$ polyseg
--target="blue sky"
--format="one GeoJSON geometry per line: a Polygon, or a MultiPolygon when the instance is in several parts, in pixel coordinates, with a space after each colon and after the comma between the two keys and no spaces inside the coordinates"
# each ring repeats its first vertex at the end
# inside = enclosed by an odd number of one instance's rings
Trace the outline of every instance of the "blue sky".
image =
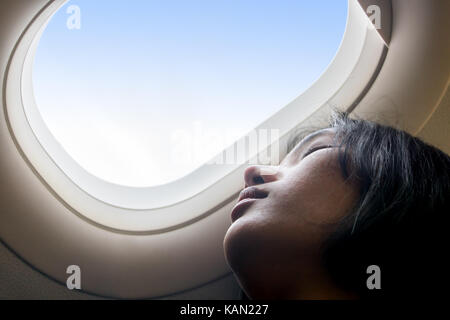
{"type": "MultiPolygon", "coordinates": [[[[51,131],[69,154],[91,173],[105,180],[123,185],[146,186],[167,183],[188,173],[203,163],[237,138],[243,135],[298,96],[318,78],[332,60],[339,46],[344,32],[347,13],[347,0],[308,1],[292,0],[267,1],[263,0],[132,0],[128,1],[106,0],[72,0],[62,7],[51,20],[42,37],[36,54],[33,72],[33,81],[36,100],[42,116],[51,131]],[[174,139],[182,132],[190,134],[200,126],[205,134],[205,144],[200,155],[189,155],[174,160],[174,139]],[[71,4],[80,7],[81,29],[68,29],[66,23],[70,15],[66,11],[71,4]]],[[[193,142],[185,141],[185,150],[193,142]]]]}

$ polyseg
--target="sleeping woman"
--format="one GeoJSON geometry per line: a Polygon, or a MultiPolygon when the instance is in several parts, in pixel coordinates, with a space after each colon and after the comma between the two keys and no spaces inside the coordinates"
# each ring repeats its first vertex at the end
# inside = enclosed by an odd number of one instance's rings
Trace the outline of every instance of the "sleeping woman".
{"type": "Polygon", "coordinates": [[[224,245],[226,259],[246,296],[251,299],[350,299],[372,297],[408,297],[433,296],[441,287],[448,271],[445,257],[448,251],[444,228],[448,228],[443,218],[450,213],[450,157],[441,151],[402,131],[368,121],[350,119],[346,114],[337,114],[330,127],[310,134],[294,147],[278,166],[249,166],[244,173],[245,187],[231,213],[232,223],[225,236],[224,245]]]}

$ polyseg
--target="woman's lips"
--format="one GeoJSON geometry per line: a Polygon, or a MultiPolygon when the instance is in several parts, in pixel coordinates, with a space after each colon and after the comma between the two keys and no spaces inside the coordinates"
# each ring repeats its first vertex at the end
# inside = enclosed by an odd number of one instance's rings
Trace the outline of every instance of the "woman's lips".
{"type": "Polygon", "coordinates": [[[247,198],[238,202],[233,208],[231,212],[231,218],[232,222],[236,221],[252,203],[256,201],[258,199],[252,198],[247,198]]]}
{"type": "Polygon", "coordinates": [[[268,194],[267,192],[259,189],[255,187],[248,187],[241,191],[239,196],[238,201],[231,211],[231,218],[232,222],[236,221],[240,216],[242,216],[246,209],[254,202],[259,199],[266,198],[268,194]]]}

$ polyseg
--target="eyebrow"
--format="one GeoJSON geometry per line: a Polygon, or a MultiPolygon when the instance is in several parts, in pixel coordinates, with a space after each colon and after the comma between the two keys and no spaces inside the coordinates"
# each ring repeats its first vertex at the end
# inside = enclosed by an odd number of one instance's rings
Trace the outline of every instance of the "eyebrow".
{"type": "Polygon", "coordinates": [[[300,152],[306,144],[311,142],[317,138],[326,134],[327,133],[326,129],[323,129],[312,133],[308,135],[304,138],[287,154],[283,160],[283,161],[289,156],[295,155],[293,156],[298,156],[300,152]]]}
{"type": "Polygon", "coordinates": [[[323,129],[312,133],[308,135],[299,142],[289,153],[296,153],[306,144],[319,137],[324,135],[327,131],[324,131],[327,129],[323,129]]]}

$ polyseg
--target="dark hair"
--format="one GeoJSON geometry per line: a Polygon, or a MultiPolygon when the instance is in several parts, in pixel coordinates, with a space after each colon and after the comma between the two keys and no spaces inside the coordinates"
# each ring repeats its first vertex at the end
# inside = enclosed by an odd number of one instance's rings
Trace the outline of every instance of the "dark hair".
{"type": "Polygon", "coordinates": [[[339,145],[339,160],[342,173],[346,179],[354,179],[359,187],[360,197],[354,208],[341,222],[338,228],[327,240],[323,249],[324,264],[337,284],[364,297],[372,296],[389,297],[422,296],[434,293],[430,291],[441,287],[448,271],[446,267],[447,243],[444,229],[450,228],[443,219],[450,213],[450,157],[438,149],[403,131],[364,120],[351,119],[345,113],[338,113],[333,120],[332,127],[336,130],[335,143],[339,145]],[[366,269],[371,265],[377,265],[381,271],[381,290],[369,290],[365,283],[369,276],[366,269]]]}

